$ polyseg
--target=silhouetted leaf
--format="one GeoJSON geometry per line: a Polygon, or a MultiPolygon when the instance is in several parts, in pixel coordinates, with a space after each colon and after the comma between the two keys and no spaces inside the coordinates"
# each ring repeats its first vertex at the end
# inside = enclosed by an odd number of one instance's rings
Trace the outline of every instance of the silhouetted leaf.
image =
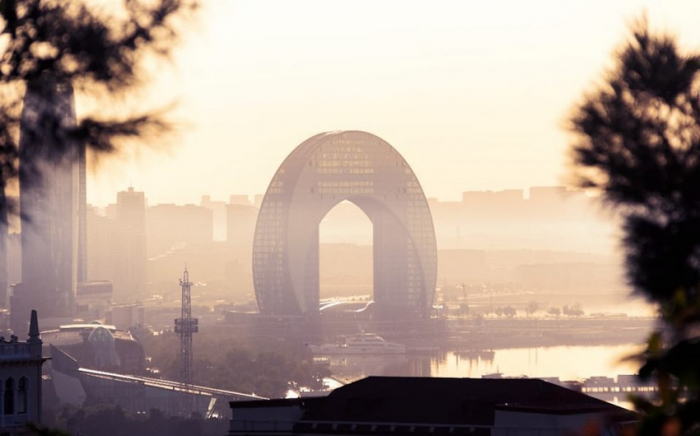
{"type": "MultiPolygon", "coordinates": [[[[74,116],[61,107],[74,91],[100,101],[98,108],[118,106],[119,99],[147,81],[148,75],[141,66],[145,57],[151,55],[168,57],[178,37],[184,16],[198,8],[198,0],[127,0],[110,3],[108,10],[85,0],[0,0],[0,33],[4,38],[0,50],[0,191],[19,178],[25,183],[39,183],[42,171],[39,162],[46,160],[60,160],[87,147],[97,152],[112,152],[120,149],[122,139],[141,139],[172,129],[162,112],[145,110],[138,114],[128,114],[116,119],[100,113],[83,115],[76,125],[68,122],[74,116]],[[25,96],[33,96],[33,103],[25,105],[24,115],[20,115],[25,96]],[[27,107],[33,110],[34,122],[27,122],[27,107]],[[19,124],[22,123],[22,147],[25,151],[20,152],[19,124]]],[[[0,221],[7,221],[7,213],[17,213],[15,206],[0,194],[0,221]]]]}
{"type": "Polygon", "coordinates": [[[700,322],[700,183],[700,58],[697,54],[683,55],[672,37],[651,34],[643,20],[634,27],[630,41],[618,54],[616,67],[608,74],[606,81],[577,108],[571,118],[571,128],[578,138],[571,151],[582,188],[598,190],[605,202],[619,212],[623,220],[625,258],[627,278],[634,291],[658,305],[663,326],[649,338],[639,374],[642,379],[655,378],[658,388],[654,401],[632,398],[636,408],[646,414],[638,435],[681,435],[698,433],[700,422],[700,343],[696,337],[700,322]]]}

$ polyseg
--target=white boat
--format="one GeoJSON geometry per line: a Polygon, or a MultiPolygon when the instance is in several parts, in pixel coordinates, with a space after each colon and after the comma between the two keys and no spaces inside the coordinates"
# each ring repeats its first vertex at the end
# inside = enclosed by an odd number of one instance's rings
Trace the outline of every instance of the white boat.
{"type": "Polygon", "coordinates": [[[406,347],[402,344],[387,342],[381,337],[375,334],[361,333],[347,338],[344,343],[335,344],[311,345],[309,347],[314,354],[321,355],[355,354],[362,355],[401,354],[406,354],[406,347]]]}

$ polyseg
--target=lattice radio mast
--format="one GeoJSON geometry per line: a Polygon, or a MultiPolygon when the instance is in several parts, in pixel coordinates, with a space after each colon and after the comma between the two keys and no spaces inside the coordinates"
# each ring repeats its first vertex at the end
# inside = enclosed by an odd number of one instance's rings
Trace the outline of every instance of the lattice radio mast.
{"type": "Polygon", "coordinates": [[[179,334],[181,343],[180,358],[181,372],[179,380],[187,386],[192,384],[194,370],[193,363],[192,334],[198,332],[198,319],[191,316],[191,288],[192,284],[189,280],[189,275],[187,269],[185,268],[182,279],[180,279],[180,283],[182,290],[182,298],[181,317],[175,320],[175,332],[179,334]]]}

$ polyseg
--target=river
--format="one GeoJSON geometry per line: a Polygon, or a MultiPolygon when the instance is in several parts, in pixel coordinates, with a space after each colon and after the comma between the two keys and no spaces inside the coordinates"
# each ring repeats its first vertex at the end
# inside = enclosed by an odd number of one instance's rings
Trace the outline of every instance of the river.
{"type": "Polygon", "coordinates": [[[624,358],[642,350],[638,344],[603,346],[560,346],[533,348],[514,348],[493,350],[493,352],[473,353],[466,355],[450,351],[432,355],[382,356],[344,356],[331,359],[331,371],[339,380],[350,381],[370,375],[456,377],[470,377],[479,378],[487,374],[500,373],[505,377],[557,377],[563,380],[580,380],[593,376],[603,376],[614,377],[620,374],[633,374],[637,372],[638,364],[624,358]]]}

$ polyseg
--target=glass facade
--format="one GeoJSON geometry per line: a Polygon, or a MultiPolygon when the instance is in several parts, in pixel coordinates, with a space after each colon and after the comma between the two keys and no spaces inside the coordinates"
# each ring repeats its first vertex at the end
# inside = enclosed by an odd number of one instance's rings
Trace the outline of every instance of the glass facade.
{"type": "Polygon", "coordinates": [[[351,201],[364,211],[373,223],[374,243],[374,300],[379,307],[410,315],[426,314],[434,299],[437,265],[437,254],[434,229],[431,214],[420,184],[404,159],[390,144],[369,133],[356,131],[320,133],[299,145],[284,161],[274,176],[263,199],[257,222],[253,250],[253,267],[255,291],[261,313],[267,315],[301,315],[317,313],[319,304],[319,225],[324,216],[341,201],[351,201]]]}
{"type": "Polygon", "coordinates": [[[29,85],[25,95],[20,126],[20,211],[28,220],[22,222],[22,286],[17,289],[11,302],[13,328],[24,328],[26,311],[25,306],[39,310],[45,317],[68,317],[74,314],[75,296],[79,274],[85,275],[85,241],[81,239],[79,229],[85,209],[84,194],[79,193],[84,187],[85,155],[68,133],[76,124],[73,90],[71,86],[47,79],[29,85]]]}

